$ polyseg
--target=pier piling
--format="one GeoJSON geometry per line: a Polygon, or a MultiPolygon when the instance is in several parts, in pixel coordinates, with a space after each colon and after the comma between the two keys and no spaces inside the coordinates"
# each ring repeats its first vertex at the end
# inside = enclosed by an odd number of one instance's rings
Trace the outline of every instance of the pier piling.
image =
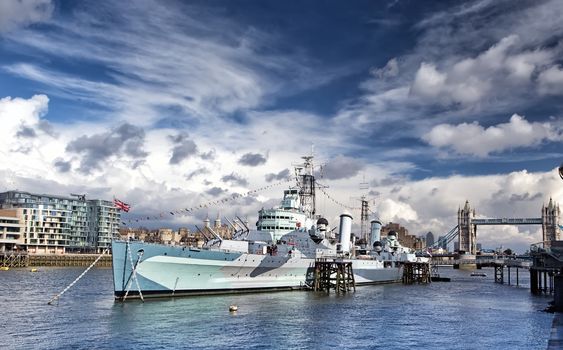
{"type": "Polygon", "coordinates": [[[431,281],[430,264],[426,262],[404,262],[403,275],[402,280],[404,284],[423,283],[430,283],[431,281]]]}
{"type": "Polygon", "coordinates": [[[353,290],[355,291],[355,281],[352,266],[352,262],[345,262],[341,260],[335,259],[330,260],[325,258],[315,260],[315,272],[314,291],[324,291],[329,292],[333,288],[338,294],[347,292],[353,290]]]}

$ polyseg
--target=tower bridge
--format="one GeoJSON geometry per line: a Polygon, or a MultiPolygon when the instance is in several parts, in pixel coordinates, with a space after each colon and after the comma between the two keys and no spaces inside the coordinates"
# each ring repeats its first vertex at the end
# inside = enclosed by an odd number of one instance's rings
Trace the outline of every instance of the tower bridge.
{"type": "Polygon", "coordinates": [[[482,225],[542,225],[542,240],[545,246],[550,246],[550,242],[556,240],[563,238],[561,232],[561,225],[559,225],[559,219],[561,215],[559,205],[550,198],[548,206],[542,205],[541,217],[537,218],[475,218],[475,209],[471,208],[467,200],[463,208],[458,209],[458,225],[446,235],[448,242],[452,240],[456,237],[459,239],[459,251],[474,255],[476,252],[476,242],[477,226],[482,225]]]}

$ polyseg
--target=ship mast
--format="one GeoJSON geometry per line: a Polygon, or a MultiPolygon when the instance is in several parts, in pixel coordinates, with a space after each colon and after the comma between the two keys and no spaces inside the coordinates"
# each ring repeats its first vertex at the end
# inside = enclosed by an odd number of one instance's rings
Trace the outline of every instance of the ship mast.
{"type": "MultiPolygon", "coordinates": [[[[360,219],[361,217],[360,233],[360,237],[367,243],[370,234],[368,226],[369,222],[369,203],[366,195],[363,195],[360,200],[361,200],[361,212],[360,219]]],[[[360,190],[367,191],[369,188],[369,183],[366,182],[365,177],[365,173],[363,177],[363,182],[361,182],[359,186],[360,190]]]]}
{"type": "Polygon", "coordinates": [[[369,222],[369,204],[367,199],[366,196],[362,196],[361,199],[361,224],[360,228],[361,230],[360,234],[361,238],[367,242],[369,237],[368,236],[370,233],[368,226],[369,222]]]}
{"type": "Polygon", "coordinates": [[[316,212],[315,193],[315,179],[313,171],[313,155],[308,156],[303,156],[304,163],[299,165],[295,166],[297,181],[297,186],[299,190],[300,204],[304,212],[309,216],[314,216],[316,212]]]}

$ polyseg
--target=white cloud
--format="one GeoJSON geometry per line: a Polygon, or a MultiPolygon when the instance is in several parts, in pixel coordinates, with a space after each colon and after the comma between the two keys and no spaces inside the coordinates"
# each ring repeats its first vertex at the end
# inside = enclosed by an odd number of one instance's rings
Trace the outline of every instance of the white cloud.
{"type": "Polygon", "coordinates": [[[51,17],[54,7],[51,0],[4,0],[0,2],[0,33],[12,31],[20,27],[26,26],[34,23],[46,21],[51,17]]]}
{"type": "Polygon", "coordinates": [[[466,154],[481,157],[485,157],[492,153],[522,147],[533,147],[545,141],[552,141],[559,142],[563,140],[563,131],[556,126],[546,123],[529,122],[521,116],[514,114],[508,123],[503,123],[485,128],[476,122],[470,124],[464,123],[458,125],[442,124],[435,126],[427,133],[422,138],[431,145],[437,147],[444,147],[453,149],[457,154],[466,154]]]}
{"type": "Polygon", "coordinates": [[[538,78],[539,85],[539,89],[540,93],[544,94],[548,94],[559,95],[563,94],[563,70],[558,66],[553,66],[541,72],[538,78]]]}
{"type": "Polygon", "coordinates": [[[0,99],[0,121],[2,125],[0,129],[0,154],[4,157],[2,164],[6,166],[10,165],[10,161],[15,161],[11,168],[17,170],[24,168],[32,168],[38,165],[31,162],[19,162],[23,156],[38,160],[42,158],[41,150],[36,147],[43,142],[49,142],[52,136],[44,132],[41,127],[43,121],[42,117],[47,113],[49,100],[47,96],[43,95],[36,95],[29,99],[15,98],[7,97],[0,99]],[[25,129],[29,137],[16,136],[22,134],[25,129]]]}
{"type": "Polygon", "coordinates": [[[522,93],[522,87],[533,86],[533,73],[552,62],[554,58],[553,50],[541,49],[522,51],[516,47],[520,41],[517,35],[511,35],[504,38],[494,45],[474,58],[464,58],[453,63],[448,62],[441,73],[434,64],[423,62],[417,72],[411,87],[411,93],[425,103],[438,103],[446,105],[458,103],[465,105],[471,105],[505,93],[498,88],[511,86],[522,93]]]}
{"type": "Polygon", "coordinates": [[[446,82],[447,76],[437,71],[435,66],[432,64],[428,64],[423,62],[420,67],[416,74],[413,84],[410,92],[418,96],[429,98],[435,98],[442,95],[446,82]]]}
{"type": "Polygon", "coordinates": [[[371,69],[369,78],[359,86],[363,89],[363,95],[343,105],[335,118],[340,125],[352,128],[355,135],[374,129],[385,128],[387,133],[402,137],[418,137],[433,124],[464,120],[479,119],[526,108],[535,103],[545,94],[559,94],[563,91],[556,66],[563,51],[560,41],[563,31],[560,21],[563,11],[563,3],[555,0],[540,2],[525,7],[515,6],[509,1],[484,1],[448,6],[439,13],[433,12],[414,26],[421,32],[415,45],[407,54],[393,58],[384,67],[371,69]],[[404,127],[392,128],[399,123],[404,127]],[[400,69],[394,69],[395,62],[400,69]]]}
{"type": "MultiPolygon", "coordinates": [[[[253,122],[247,129],[240,125],[230,124],[224,140],[210,137],[214,130],[212,126],[190,134],[201,153],[215,148],[215,158],[207,161],[197,157],[181,167],[170,165],[170,136],[178,130],[166,129],[147,130],[144,150],[147,154],[145,162],[134,169],[125,160],[113,159],[92,174],[87,175],[76,172],[81,160],[65,151],[66,144],[78,137],[100,134],[111,130],[117,125],[53,124],[58,139],[42,132],[38,127],[45,116],[48,106],[48,97],[36,96],[28,99],[6,98],[0,100],[0,119],[6,127],[1,129],[0,146],[0,189],[5,190],[17,188],[33,192],[46,192],[63,195],[70,192],[87,193],[90,198],[110,198],[114,195],[134,205],[132,217],[154,216],[164,212],[163,220],[133,221],[132,225],[162,226],[177,227],[183,225],[197,224],[207,215],[238,216],[247,217],[252,224],[260,208],[278,204],[283,185],[259,192],[257,197],[250,197],[198,210],[195,214],[170,216],[168,211],[196,206],[222,197],[211,197],[205,194],[217,186],[226,191],[226,196],[270,185],[264,178],[274,170],[282,171],[311,150],[309,145],[287,144],[286,140],[272,137],[270,131],[287,135],[293,131],[297,140],[312,136],[305,130],[293,130],[293,123],[283,123],[290,116],[319,126],[315,116],[294,112],[258,114],[251,117],[253,122]],[[271,144],[267,167],[246,167],[236,164],[245,153],[261,151],[257,146],[271,144]],[[248,181],[248,186],[240,187],[225,184],[221,178],[234,172],[248,181]],[[13,137],[23,122],[36,131],[36,139],[13,137]],[[31,150],[25,154],[9,151],[15,144],[28,146],[31,150]],[[250,135],[239,149],[234,142],[241,134],[250,135]],[[210,170],[190,178],[185,175],[203,168],[210,170]],[[65,163],[65,172],[53,164],[61,161],[65,163]]],[[[369,162],[359,173],[345,180],[321,180],[332,198],[349,207],[358,208],[362,192],[358,186],[364,176],[372,182],[371,193],[378,193],[372,208],[384,222],[393,221],[403,224],[414,234],[422,234],[431,231],[438,235],[446,233],[457,224],[456,209],[468,199],[480,217],[539,217],[540,206],[551,197],[563,204],[563,188],[555,169],[547,173],[514,172],[503,175],[481,176],[454,176],[446,178],[432,178],[415,181],[396,175],[406,165],[369,162]]],[[[489,231],[484,228],[479,230],[477,239],[488,247],[502,246],[525,251],[530,243],[542,239],[537,228],[519,227],[489,231]]],[[[345,209],[319,192],[317,200],[317,212],[328,218],[332,226],[338,225],[338,216],[345,209]]],[[[329,154],[338,154],[341,139],[335,139],[334,145],[327,145],[317,157],[317,165],[323,158],[330,160],[329,154]]],[[[321,141],[326,139],[323,129],[312,137],[321,141]]],[[[354,224],[359,225],[359,213],[353,210],[354,224]]]]}
{"type": "Polygon", "coordinates": [[[378,212],[380,219],[384,222],[415,222],[418,218],[417,212],[407,203],[392,200],[392,199],[387,198],[378,203],[378,212]]]}
{"type": "Polygon", "coordinates": [[[265,100],[274,94],[286,94],[327,82],[334,74],[321,74],[322,78],[313,75],[299,54],[270,55],[262,48],[279,40],[272,35],[242,26],[235,22],[215,15],[208,9],[185,4],[170,5],[148,0],[134,7],[127,6],[119,2],[102,2],[91,8],[89,4],[76,5],[72,17],[52,19],[49,31],[41,32],[29,29],[21,32],[14,40],[22,49],[31,48],[55,57],[88,62],[101,65],[99,77],[83,77],[66,72],[33,64],[13,63],[2,68],[15,75],[43,83],[48,87],[47,93],[73,99],[78,99],[103,106],[111,111],[111,118],[133,123],[138,121],[146,125],[155,122],[172,111],[175,117],[188,121],[216,120],[232,113],[242,112],[261,106],[265,100]],[[104,12],[121,14],[110,23],[99,17],[104,12]]]}
{"type": "MultiPolygon", "coordinates": [[[[376,200],[375,210],[383,221],[388,221],[384,215],[390,215],[407,228],[411,234],[423,234],[431,230],[436,236],[445,234],[457,224],[457,210],[468,200],[478,217],[495,218],[541,218],[541,207],[548,202],[550,197],[563,206],[563,186],[555,168],[551,171],[533,173],[525,171],[517,171],[506,174],[475,176],[462,176],[458,175],[440,178],[429,178],[418,181],[403,180],[402,182],[374,188],[380,193],[381,200],[376,200]],[[404,213],[398,212],[396,203],[405,203],[404,213]],[[417,215],[414,220],[411,210],[417,215]]],[[[479,227],[476,241],[484,243],[485,248],[493,248],[501,245],[523,252],[529,248],[529,244],[541,241],[541,226],[516,226],[507,228],[499,226],[494,229],[479,227]]]]}
{"type": "Polygon", "coordinates": [[[351,178],[355,176],[364,168],[364,164],[361,160],[341,155],[338,155],[326,163],[323,167],[323,177],[330,180],[346,179],[351,178]]]}
{"type": "Polygon", "coordinates": [[[390,78],[395,77],[399,74],[399,67],[398,62],[396,58],[392,58],[394,59],[389,60],[386,65],[382,68],[378,69],[372,69],[371,72],[374,76],[379,78],[380,79],[390,78]]]}

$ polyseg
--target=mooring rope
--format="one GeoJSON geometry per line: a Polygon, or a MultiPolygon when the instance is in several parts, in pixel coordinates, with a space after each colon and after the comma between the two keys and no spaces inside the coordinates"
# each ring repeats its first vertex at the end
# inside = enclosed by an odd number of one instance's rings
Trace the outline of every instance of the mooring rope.
{"type": "Polygon", "coordinates": [[[53,297],[47,304],[50,305],[56,300],[57,300],[68,290],[82,278],[97,262],[101,259],[103,255],[109,251],[109,248],[106,248],[95,260],[88,268],[84,271],[71,283],[62,291],[58,294],[53,297]]]}

